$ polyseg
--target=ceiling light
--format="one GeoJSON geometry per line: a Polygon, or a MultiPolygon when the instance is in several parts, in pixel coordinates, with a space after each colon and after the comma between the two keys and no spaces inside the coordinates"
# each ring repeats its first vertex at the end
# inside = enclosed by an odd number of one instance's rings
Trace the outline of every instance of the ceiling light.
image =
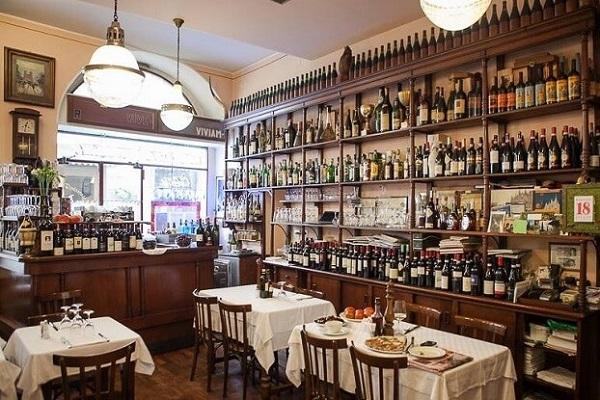
{"type": "Polygon", "coordinates": [[[137,97],[141,90],[145,74],[140,70],[134,55],[124,47],[124,32],[119,23],[117,13],[117,0],[114,0],[114,18],[112,24],[107,30],[107,44],[100,47],[94,52],[88,65],[83,68],[85,81],[93,98],[103,106],[113,108],[120,108],[130,105],[137,97]]]}
{"type": "Polygon", "coordinates": [[[479,20],[489,7],[491,0],[420,0],[420,4],[422,9],[429,20],[439,27],[449,31],[455,31],[462,30],[469,27],[479,20]]]}
{"type": "Polygon", "coordinates": [[[175,131],[179,131],[187,127],[193,119],[193,109],[184,99],[182,90],[182,86],[179,80],[180,48],[180,29],[184,21],[182,18],[175,18],[173,21],[177,28],[177,76],[173,88],[169,102],[161,106],[161,111],[160,116],[163,123],[170,129],[175,131]]]}

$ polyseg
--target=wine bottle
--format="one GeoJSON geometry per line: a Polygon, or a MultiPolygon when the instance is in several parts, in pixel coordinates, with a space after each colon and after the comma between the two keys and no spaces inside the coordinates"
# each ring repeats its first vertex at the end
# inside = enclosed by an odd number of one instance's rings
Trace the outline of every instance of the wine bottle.
{"type": "Polygon", "coordinates": [[[507,98],[506,87],[503,81],[499,86],[498,91],[497,101],[498,103],[498,112],[505,112],[507,109],[507,98]]]}
{"type": "Polygon", "coordinates": [[[471,26],[471,30],[470,34],[471,38],[471,43],[473,43],[477,42],[480,38],[480,30],[479,21],[475,21],[473,25],[471,26]]]}
{"type": "Polygon", "coordinates": [[[516,106],[516,89],[513,80],[512,73],[510,79],[508,86],[506,88],[506,109],[507,111],[511,111],[515,110],[516,106]]]}
{"type": "Polygon", "coordinates": [[[425,91],[420,97],[419,110],[419,114],[418,112],[419,118],[417,126],[418,125],[422,125],[429,124],[430,122],[430,105],[427,94],[425,91]]]}
{"type": "Polygon", "coordinates": [[[554,15],[557,17],[564,15],[566,12],[566,4],[565,0],[555,0],[554,5],[554,15]]]}
{"type": "Polygon", "coordinates": [[[523,141],[523,137],[520,131],[518,134],[517,142],[514,148],[513,153],[513,172],[521,172],[525,170],[527,163],[527,153],[524,146],[523,141]]]}
{"type": "Polygon", "coordinates": [[[525,108],[525,85],[523,81],[523,73],[521,70],[519,73],[519,80],[515,88],[515,109],[521,109],[525,108]]]}
{"type": "Polygon", "coordinates": [[[542,128],[540,134],[540,139],[538,149],[538,163],[537,170],[545,170],[549,169],[549,148],[546,139],[546,132],[545,128],[542,128]]]}
{"type": "Polygon", "coordinates": [[[377,72],[379,68],[379,61],[378,48],[375,48],[374,51],[374,55],[372,63],[372,72],[377,72]]]}
{"type": "Polygon", "coordinates": [[[518,30],[521,26],[521,19],[519,13],[517,2],[518,1],[514,0],[512,2],[512,7],[509,19],[509,27],[510,31],[518,30]]]}
{"type": "Polygon", "coordinates": [[[440,94],[437,105],[436,112],[436,120],[432,122],[440,123],[446,121],[447,108],[445,99],[444,94],[444,89],[442,86],[440,89],[440,94]]]}
{"type": "MultiPolygon", "coordinates": [[[[510,20],[508,11],[507,6],[507,1],[503,1],[502,4],[502,8],[499,21],[499,33],[501,34],[508,33],[510,25],[509,20],[510,20]]],[[[513,0],[514,4],[515,0],[513,0]]]]}
{"type": "Polygon", "coordinates": [[[438,37],[436,41],[436,53],[440,53],[445,51],[445,40],[444,31],[441,27],[439,30],[438,37]]]}
{"type": "Polygon", "coordinates": [[[525,86],[525,107],[527,108],[535,106],[535,100],[536,94],[534,81],[535,77],[533,75],[533,70],[530,70],[531,74],[528,74],[528,78],[526,83],[525,86]]]}
{"type": "Polygon", "coordinates": [[[393,47],[392,56],[391,54],[392,59],[391,62],[392,66],[397,66],[398,64],[399,53],[398,48],[398,44],[397,40],[394,40],[393,43],[393,47]]]}
{"type": "Polygon", "coordinates": [[[379,132],[383,132],[391,130],[392,118],[392,106],[389,99],[389,93],[387,87],[384,90],[384,97],[383,102],[381,106],[380,113],[379,132]]]}
{"type": "Polygon", "coordinates": [[[385,60],[384,47],[385,46],[381,45],[380,50],[380,56],[378,62],[378,70],[381,71],[384,69],[385,69],[385,60]]]}
{"type": "Polygon", "coordinates": [[[496,76],[494,76],[493,84],[492,85],[488,94],[488,113],[493,114],[498,112],[498,90],[497,83],[498,85],[498,80],[496,76]]]}
{"type": "Polygon", "coordinates": [[[422,36],[420,47],[420,58],[425,58],[428,56],[429,44],[427,40],[426,34],[426,30],[424,30],[423,29],[422,36]]]}
{"type": "Polygon", "coordinates": [[[559,63],[557,79],[556,80],[556,91],[557,101],[560,102],[569,100],[569,88],[567,75],[565,74],[566,62],[564,57],[562,57],[559,63]]]}
{"type": "Polygon", "coordinates": [[[543,12],[540,0],[534,0],[531,9],[531,23],[534,24],[542,21],[543,19],[543,12]]]}
{"type": "Polygon", "coordinates": [[[489,23],[489,37],[493,37],[499,34],[499,22],[497,12],[497,8],[496,4],[492,4],[492,14],[489,23]]]}
{"type": "Polygon", "coordinates": [[[387,46],[387,50],[385,54],[385,68],[389,68],[392,66],[393,54],[391,49],[391,45],[388,41],[387,46]]]}
{"type": "Polygon", "coordinates": [[[446,34],[444,42],[445,44],[444,50],[447,51],[448,51],[454,48],[454,43],[453,38],[452,31],[446,31],[446,34]]]}
{"type": "Polygon", "coordinates": [[[466,111],[467,104],[467,100],[465,92],[463,90],[463,80],[459,78],[458,83],[458,90],[455,95],[454,100],[454,119],[461,119],[466,118],[467,114],[467,109],[466,111]]]}
{"type": "Polygon", "coordinates": [[[561,163],[560,168],[572,168],[574,160],[572,157],[574,152],[573,148],[573,144],[569,138],[569,126],[564,126],[562,131],[561,150],[560,155],[561,153],[561,163]]]}
{"type": "Polygon", "coordinates": [[[553,18],[555,16],[554,13],[555,11],[554,4],[553,0],[546,0],[544,5],[543,8],[543,19],[546,20],[553,18]]]}
{"type": "Polygon", "coordinates": [[[398,51],[398,65],[402,65],[406,63],[407,62],[406,57],[406,53],[404,45],[404,41],[402,38],[400,41],[400,47],[398,51]]]}
{"type": "Polygon", "coordinates": [[[538,148],[537,141],[535,135],[535,131],[531,130],[530,134],[529,143],[527,151],[527,171],[534,171],[538,169],[538,148]]]}
{"type": "Polygon", "coordinates": [[[520,25],[523,27],[527,27],[531,22],[531,10],[529,4],[529,0],[524,0],[520,15],[520,25]]]}
{"type": "Polygon", "coordinates": [[[495,296],[494,295],[494,278],[493,267],[491,261],[488,261],[487,266],[484,277],[483,288],[483,292],[484,296],[491,297],[495,296]]]}
{"type": "Polygon", "coordinates": [[[509,135],[505,133],[505,138],[501,153],[501,173],[509,173],[513,172],[513,149],[512,151],[513,146],[511,144],[509,135]]]}
{"type": "Polygon", "coordinates": [[[453,48],[458,48],[462,46],[462,31],[458,30],[453,33],[453,48]]]}
{"type": "Polygon", "coordinates": [[[428,50],[427,52],[429,56],[433,55],[437,52],[436,51],[437,46],[435,36],[435,31],[434,27],[431,27],[431,32],[428,44],[428,50]]]}
{"type": "Polygon", "coordinates": [[[549,148],[549,169],[553,170],[554,169],[560,169],[562,164],[561,159],[561,149],[558,142],[556,135],[556,127],[552,127],[552,131],[550,143],[549,148]]]}
{"type": "Polygon", "coordinates": [[[54,224],[49,216],[44,216],[38,227],[39,232],[40,254],[42,256],[50,256],[54,254],[54,224]]]}
{"type": "Polygon", "coordinates": [[[546,90],[542,67],[538,67],[537,79],[535,85],[535,105],[537,106],[546,105],[546,90]]]}
{"type": "Polygon", "coordinates": [[[479,35],[480,39],[485,39],[489,37],[489,26],[486,12],[484,12],[479,22],[479,35]]]}
{"type": "Polygon", "coordinates": [[[421,58],[421,46],[418,35],[418,31],[414,33],[413,53],[412,59],[415,60],[417,60],[421,58]]]}
{"type": "Polygon", "coordinates": [[[413,48],[411,40],[411,36],[409,35],[407,39],[407,44],[405,50],[405,62],[408,63],[413,61],[413,48]]]}
{"type": "Polygon", "coordinates": [[[568,100],[575,100],[581,98],[580,76],[577,67],[577,61],[579,58],[579,52],[576,58],[571,60],[571,70],[568,76],[568,100]]]}

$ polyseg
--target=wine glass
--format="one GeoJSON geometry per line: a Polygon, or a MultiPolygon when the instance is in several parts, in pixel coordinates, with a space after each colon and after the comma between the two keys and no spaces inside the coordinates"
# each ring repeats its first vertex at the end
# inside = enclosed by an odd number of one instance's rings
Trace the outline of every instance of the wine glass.
{"type": "Polygon", "coordinates": [[[71,306],[60,306],[61,310],[62,310],[64,315],[59,324],[59,329],[62,329],[68,325],[69,325],[69,327],[72,322],[71,318],[69,318],[69,311],[71,310],[71,306]]]}
{"type": "Polygon", "coordinates": [[[92,321],[91,320],[91,316],[94,312],[94,310],[84,310],[83,313],[85,317],[84,322],[84,331],[86,331],[91,330],[93,333],[94,329],[94,325],[92,321]]]}
{"type": "Polygon", "coordinates": [[[406,304],[404,300],[395,300],[394,303],[394,319],[398,321],[399,322],[403,321],[406,317],[406,304]]]}
{"type": "Polygon", "coordinates": [[[82,328],[84,324],[84,321],[80,313],[81,311],[81,307],[84,305],[81,303],[76,303],[72,304],[72,309],[74,313],[74,317],[72,319],[72,323],[71,327],[82,328]]]}

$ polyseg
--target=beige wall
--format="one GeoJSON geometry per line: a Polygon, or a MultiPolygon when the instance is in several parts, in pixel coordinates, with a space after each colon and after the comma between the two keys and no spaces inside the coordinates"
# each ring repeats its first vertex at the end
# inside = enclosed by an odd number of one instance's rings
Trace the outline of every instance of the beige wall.
{"type": "MultiPolygon", "coordinates": [[[[9,112],[17,107],[27,107],[39,110],[42,114],[40,122],[40,157],[47,159],[52,159],[56,157],[56,135],[59,118],[59,109],[62,99],[72,82],[89,60],[94,50],[104,43],[103,39],[86,36],[0,13],[0,65],[4,65],[4,46],[41,54],[56,58],[56,75],[55,108],[37,107],[10,102],[0,101],[0,162],[10,162],[12,157],[12,121],[9,112]]],[[[202,70],[196,67],[194,68],[207,79],[211,76],[214,87],[225,104],[231,102],[231,81],[227,75],[216,71],[202,70]]],[[[0,81],[4,88],[4,75],[0,72],[0,81]]]]}

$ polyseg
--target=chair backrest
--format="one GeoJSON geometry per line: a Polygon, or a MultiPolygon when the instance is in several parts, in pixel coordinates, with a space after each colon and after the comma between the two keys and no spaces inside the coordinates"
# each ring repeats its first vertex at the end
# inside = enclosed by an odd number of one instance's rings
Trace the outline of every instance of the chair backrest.
{"type": "Polygon", "coordinates": [[[390,399],[390,396],[385,396],[385,389],[384,370],[392,370],[392,394],[391,399],[395,400],[399,400],[400,392],[400,379],[399,377],[400,369],[407,368],[407,356],[389,357],[379,357],[362,352],[353,345],[350,348],[351,356],[356,387],[355,395],[358,400],[373,400],[377,399],[381,400],[390,399]]]}
{"type": "Polygon", "coordinates": [[[508,328],[504,325],[489,321],[480,319],[456,315],[454,318],[455,324],[457,325],[459,334],[482,340],[499,344],[503,344],[505,335],[508,328]]]}
{"type": "Polygon", "coordinates": [[[319,291],[310,289],[300,288],[296,288],[296,292],[302,294],[308,295],[319,299],[324,299],[325,295],[324,292],[319,291]]]}
{"type": "Polygon", "coordinates": [[[411,303],[406,303],[406,309],[408,321],[412,323],[421,325],[429,328],[436,329],[440,329],[441,325],[441,317],[442,313],[439,310],[429,307],[411,303]]]}
{"type": "Polygon", "coordinates": [[[240,305],[235,305],[224,303],[219,300],[219,309],[223,336],[224,346],[233,351],[248,353],[250,347],[248,337],[248,322],[247,313],[252,312],[252,307],[250,304],[240,305]]]}
{"type": "Polygon", "coordinates": [[[339,350],[348,348],[346,339],[322,339],[309,335],[303,327],[301,334],[305,365],[304,373],[305,377],[305,392],[307,400],[316,398],[325,399],[340,399],[341,395],[339,377],[339,350]],[[328,363],[332,364],[332,377],[328,375],[329,368],[328,363]],[[334,387],[330,388],[328,381],[332,381],[334,387]]]}
{"type": "Polygon", "coordinates": [[[112,351],[105,353],[87,356],[69,356],[57,354],[53,355],[53,363],[61,368],[61,374],[62,388],[65,400],[78,399],[100,399],[107,400],[132,398],[133,384],[133,370],[135,361],[130,360],[135,349],[135,341],[130,344],[112,351]],[[77,368],[79,372],[79,389],[74,389],[73,380],[68,374],[67,368],[77,368]],[[116,375],[120,368],[121,383],[120,394],[115,389],[116,375]],[[94,384],[90,387],[89,383],[92,376],[94,384]],[[124,359],[124,363],[116,364],[120,359],[124,359]],[[78,391],[77,395],[73,396],[71,391],[78,391]],[[108,381],[103,383],[103,377],[107,377],[108,381]],[[88,396],[90,390],[92,395],[88,396]]]}
{"type": "Polygon", "coordinates": [[[212,306],[218,304],[218,298],[213,296],[202,296],[196,288],[193,293],[195,309],[194,321],[195,323],[195,328],[202,339],[212,341],[213,337],[212,314],[212,306]]]}
{"type": "Polygon", "coordinates": [[[60,306],[72,305],[82,299],[82,291],[79,289],[74,290],[61,292],[57,292],[44,295],[36,296],[35,300],[37,304],[38,314],[44,314],[57,313],[61,311],[60,306]]]}
{"type": "Polygon", "coordinates": [[[39,325],[41,321],[47,320],[54,323],[56,322],[60,322],[62,319],[64,314],[62,313],[52,313],[50,314],[43,314],[31,316],[28,317],[28,326],[34,326],[39,325]]]}

